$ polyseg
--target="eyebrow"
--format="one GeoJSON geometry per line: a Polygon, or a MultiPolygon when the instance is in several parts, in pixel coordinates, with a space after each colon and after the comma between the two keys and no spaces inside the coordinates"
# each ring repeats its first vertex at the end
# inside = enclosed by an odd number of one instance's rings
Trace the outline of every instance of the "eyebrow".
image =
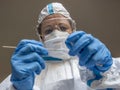
{"type": "Polygon", "coordinates": [[[42,28],[44,29],[45,28],[52,27],[52,25],[47,25],[42,28]]]}
{"type": "MultiPolygon", "coordinates": [[[[61,22],[56,25],[69,25],[65,23],[65,22],[61,22]]],[[[54,26],[51,24],[47,24],[49,25],[45,25],[45,27],[50,26],[54,26]]],[[[69,21],[68,22],[70,25],[69,21]]]]}
{"type": "Polygon", "coordinates": [[[53,18],[49,19],[42,21],[45,22],[51,20],[58,20],[56,19],[61,20],[71,20],[68,18],[53,18]]]}

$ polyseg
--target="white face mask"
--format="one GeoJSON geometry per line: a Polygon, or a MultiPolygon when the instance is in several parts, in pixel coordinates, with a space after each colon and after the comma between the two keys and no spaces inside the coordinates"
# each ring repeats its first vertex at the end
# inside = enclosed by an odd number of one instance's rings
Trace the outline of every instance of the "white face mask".
{"type": "Polygon", "coordinates": [[[54,58],[59,58],[63,60],[67,60],[71,58],[71,55],[70,57],[68,53],[69,49],[66,47],[65,42],[65,41],[69,34],[68,32],[63,32],[56,30],[53,31],[53,32],[46,36],[45,35],[45,40],[44,44],[45,46],[48,50],[49,56],[56,57],[54,58]]]}

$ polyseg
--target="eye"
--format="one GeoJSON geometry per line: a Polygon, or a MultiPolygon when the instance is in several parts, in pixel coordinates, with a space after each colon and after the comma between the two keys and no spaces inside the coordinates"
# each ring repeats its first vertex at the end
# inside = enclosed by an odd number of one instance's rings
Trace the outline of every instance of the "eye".
{"type": "Polygon", "coordinates": [[[64,32],[67,31],[67,27],[65,26],[60,26],[60,30],[64,32]]]}
{"type": "Polygon", "coordinates": [[[52,28],[49,28],[45,30],[44,34],[46,35],[50,34],[53,30],[52,28]]]}

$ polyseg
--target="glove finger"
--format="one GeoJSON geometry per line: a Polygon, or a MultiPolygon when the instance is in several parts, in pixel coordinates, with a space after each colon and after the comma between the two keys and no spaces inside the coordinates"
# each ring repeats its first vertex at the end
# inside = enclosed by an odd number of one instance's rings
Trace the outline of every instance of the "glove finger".
{"type": "Polygon", "coordinates": [[[82,51],[84,52],[82,53],[81,54],[81,55],[82,60],[84,60],[80,63],[83,64],[88,67],[91,68],[89,67],[93,67],[95,62],[93,61],[93,57],[97,52],[100,48],[102,44],[101,43],[100,41],[93,37],[93,41],[87,46],[86,45],[86,49],[82,51]],[[82,58],[82,57],[83,57],[84,58],[82,58]]]}
{"type": "Polygon", "coordinates": [[[90,44],[86,46],[80,54],[80,59],[79,64],[82,66],[86,65],[87,66],[88,65],[89,67],[93,66],[93,64],[89,64],[91,65],[87,64],[89,62],[89,58],[90,60],[92,56],[97,52],[98,48],[96,47],[95,46],[93,42],[90,43],[90,44]]]}
{"type": "Polygon", "coordinates": [[[84,34],[86,33],[83,31],[77,31],[75,32],[68,36],[68,37],[65,42],[66,45],[70,50],[74,44],[74,42],[75,44],[77,40],[84,34]]]}
{"type": "Polygon", "coordinates": [[[70,48],[69,54],[73,56],[81,53],[82,49],[83,51],[84,49],[87,45],[93,41],[93,37],[89,34],[84,34],[73,46],[71,50],[70,48]]]}
{"type": "Polygon", "coordinates": [[[27,63],[38,62],[41,66],[42,69],[46,68],[45,67],[45,62],[43,58],[39,55],[36,53],[31,53],[33,54],[26,55],[25,59],[22,60],[22,62],[27,63]]]}
{"type": "Polygon", "coordinates": [[[103,58],[99,59],[96,64],[97,69],[103,72],[109,69],[111,66],[113,62],[112,63],[112,58],[110,52],[106,49],[108,48],[104,48],[100,50],[101,52],[99,53],[103,53],[100,55],[105,58],[103,58]]]}
{"type": "Polygon", "coordinates": [[[32,52],[36,52],[40,55],[48,55],[48,53],[47,49],[41,46],[32,44],[28,44],[26,45],[20,49],[18,53],[24,55],[32,52]]]}
{"type": "Polygon", "coordinates": [[[32,71],[36,73],[36,74],[40,74],[40,73],[42,70],[43,69],[41,65],[37,62],[32,62],[34,63],[29,63],[27,66],[26,70],[28,71],[32,71]]]}
{"type": "Polygon", "coordinates": [[[109,52],[105,50],[107,49],[103,46],[105,45],[101,45],[99,48],[99,50],[95,53],[97,54],[94,54],[90,61],[87,63],[87,66],[92,65],[96,66],[98,70],[102,71],[106,71],[109,67],[110,66],[111,66],[112,63],[108,63],[108,61],[111,61],[110,59],[112,58],[108,56],[110,56],[111,55],[107,54],[109,52]],[[107,65],[106,63],[107,63],[109,64],[107,65]],[[104,65],[105,63],[106,65],[104,65]]]}
{"type": "Polygon", "coordinates": [[[108,67],[112,65],[113,63],[112,57],[109,57],[106,61],[106,63],[102,66],[104,67],[108,67]]]}
{"type": "Polygon", "coordinates": [[[34,44],[39,46],[43,46],[43,44],[41,42],[34,40],[22,39],[24,40],[21,40],[17,46],[16,51],[17,52],[23,47],[27,44],[30,44],[28,43],[34,44]]]}
{"type": "Polygon", "coordinates": [[[40,73],[42,69],[41,65],[37,62],[33,62],[31,63],[26,63],[22,66],[25,67],[20,69],[22,70],[17,71],[21,74],[19,75],[24,75],[27,76],[28,74],[28,77],[31,73],[36,72],[34,73],[39,74],[40,73]],[[25,75],[25,74],[26,74],[26,75],[25,75]]]}
{"type": "Polygon", "coordinates": [[[16,76],[16,79],[20,80],[27,77],[32,73],[35,72],[37,74],[39,74],[40,73],[42,69],[38,62],[33,62],[31,63],[27,63],[21,64],[14,66],[12,66],[12,73],[14,76],[15,78],[16,76]]]}
{"type": "Polygon", "coordinates": [[[99,71],[104,72],[106,71],[111,67],[112,63],[111,61],[111,64],[106,66],[102,65],[97,65],[96,67],[99,71]]]}
{"type": "Polygon", "coordinates": [[[98,62],[98,59],[100,59],[104,56],[101,56],[101,51],[100,53],[101,48],[103,45],[102,44],[98,39],[94,38],[94,40],[91,44],[90,46],[89,44],[89,50],[94,51],[94,52],[89,59],[86,64],[86,67],[90,68],[91,67],[95,66],[96,62],[98,62]]]}
{"type": "Polygon", "coordinates": [[[45,66],[45,62],[43,58],[39,55],[36,53],[34,52],[27,55],[25,55],[19,56],[21,55],[16,55],[11,58],[12,59],[11,62],[12,66],[15,66],[12,68],[16,68],[18,66],[16,65],[21,66],[23,64],[27,63],[38,62],[44,70],[45,66]],[[19,58],[18,59],[18,57],[19,57],[19,58]]]}

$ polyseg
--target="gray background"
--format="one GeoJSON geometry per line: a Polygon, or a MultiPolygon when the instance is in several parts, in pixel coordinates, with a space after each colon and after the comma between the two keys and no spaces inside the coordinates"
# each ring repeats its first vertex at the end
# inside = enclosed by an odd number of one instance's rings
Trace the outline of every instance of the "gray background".
{"type": "Polygon", "coordinates": [[[71,15],[75,20],[77,24],[77,28],[85,31],[92,34],[106,44],[106,45],[110,50],[112,54],[113,57],[119,57],[120,55],[120,47],[119,49],[120,43],[120,34],[119,36],[120,30],[120,0],[0,0],[0,82],[6,77],[10,74],[11,70],[10,63],[10,59],[14,49],[6,49],[1,47],[4,45],[11,45],[15,46],[20,40],[25,38],[28,39],[34,39],[38,40],[37,36],[36,35],[35,30],[37,22],[38,15],[41,10],[44,6],[50,2],[54,1],[58,1],[62,3],[68,10],[71,14],[71,15]]]}

